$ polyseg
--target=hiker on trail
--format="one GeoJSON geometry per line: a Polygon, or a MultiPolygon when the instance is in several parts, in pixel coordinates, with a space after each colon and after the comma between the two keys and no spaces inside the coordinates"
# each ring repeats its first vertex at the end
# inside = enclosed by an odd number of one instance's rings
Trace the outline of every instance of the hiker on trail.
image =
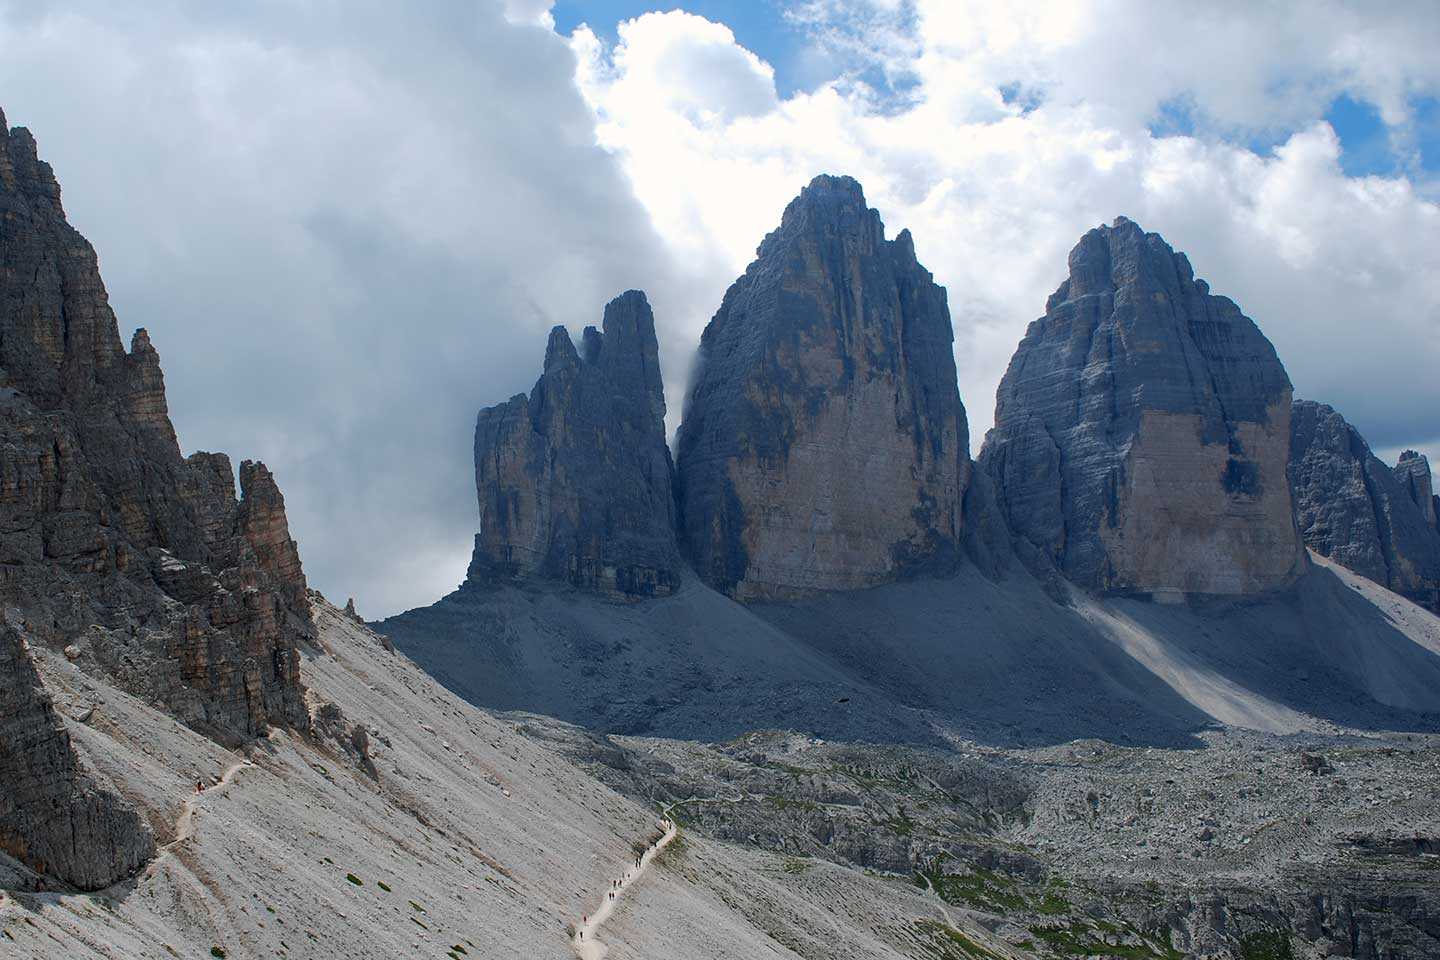
{"type": "Polygon", "coordinates": [[[204,787],[202,781],[197,780],[196,787],[196,793],[203,793],[204,787]]]}

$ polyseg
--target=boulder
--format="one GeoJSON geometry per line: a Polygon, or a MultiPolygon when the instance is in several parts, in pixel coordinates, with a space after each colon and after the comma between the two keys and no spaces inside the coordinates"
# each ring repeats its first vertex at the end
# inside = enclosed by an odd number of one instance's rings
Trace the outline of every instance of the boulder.
{"type": "Polygon", "coordinates": [[[1183,255],[1124,217],[1087,233],[1069,256],[1069,277],[1048,300],[1045,315],[1030,325],[998,389],[995,427],[987,437],[979,459],[997,483],[1011,530],[1070,580],[1090,590],[1178,599],[1188,595],[1245,595],[1281,587],[1305,570],[1306,556],[1295,523],[1286,472],[1290,432],[1291,384],[1271,344],[1231,300],[1211,294],[1183,255]]]}
{"type": "Polygon", "coordinates": [[[847,590],[952,569],[960,554],[963,498],[969,473],[968,426],[958,391],[946,294],[919,262],[908,230],[887,241],[878,212],[867,207],[861,186],[849,177],[819,176],[786,208],[779,227],[762,241],[756,259],[730,289],[704,332],[678,438],[677,461],[682,540],[699,575],[717,589],[741,600],[783,599],[825,590],[847,590]]]}

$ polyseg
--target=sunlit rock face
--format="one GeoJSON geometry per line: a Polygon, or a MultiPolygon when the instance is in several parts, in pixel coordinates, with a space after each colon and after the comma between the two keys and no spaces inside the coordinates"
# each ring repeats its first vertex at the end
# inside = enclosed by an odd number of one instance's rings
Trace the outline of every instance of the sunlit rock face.
{"type": "Polygon", "coordinates": [[[1295,524],[1286,471],[1290,438],[1291,384],[1271,344],[1230,299],[1211,295],[1183,255],[1124,217],[1086,234],[1069,256],[1069,277],[1049,299],[1044,316],[1030,325],[998,389],[995,425],[979,459],[997,482],[1009,524],[1073,581],[1089,589],[1176,599],[1188,594],[1239,595],[1285,586],[1306,567],[1304,548],[1295,524]]]}
{"type": "Polygon", "coordinates": [[[779,228],[764,238],[755,260],[730,289],[704,332],[678,438],[677,459],[682,540],[700,577],[738,600],[781,599],[826,590],[854,589],[953,567],[961,532],[961,503],[969,469],[967,421],[958,391],[946,294],[919,263],[908,231],[888,241],[877,211],[867,207],[860,184],[847,177],[820,176],[786,208],[779,228]]]}
{"type": "Polygon", "coordinates": [[[586,328],[578,351],[563,326],[551,331],[542,374],[531,393],[479,412],[475,438],[476,480],[481,522],[469,575],[472,582],[535,578],[566,582],[617,599],[666,595],[678,585],[680,561],[674,534],[673,468],[664,433],[665,406],[653,314],[643,293],[631,290],[606,305],[602,329],[586,328]]]}
{"type": "Polygon", "coordinates": [[[1394,472],[1375,456],[1363,438],[1340,414],[1328,405],[1302,400],[1293,405],[1290,475],[1300,530],[1308,547],[1361,575],[1427,606],[1440,611],[1440,534],[1421,505],[1429,506],[1428,472],[1420,455],[1404,456],[1394,472]]]}

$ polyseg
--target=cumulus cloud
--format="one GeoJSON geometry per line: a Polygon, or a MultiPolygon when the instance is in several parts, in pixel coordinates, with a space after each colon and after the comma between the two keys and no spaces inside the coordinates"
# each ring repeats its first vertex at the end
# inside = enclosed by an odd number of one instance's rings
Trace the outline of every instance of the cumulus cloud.
{"type": "MultiPolygon", "coordinates": [[[[1440,66],[1431,54],[1440,35],[1440,10],[1429,4],[1215,5],[1204,9],[1138,2],[1006,4],[952,0],[810,0],[791,9],[820,47],[870,59],[885,84],[858,68],[761,113],[736,114],[702,101],[682,109],[634,108],[627,64],[665,61],[669,45],[707,28],[693,15],[643,16],[621,28],[613,51],[582,29],[571,39],[581,62],[579,82],[596,114],[601,142],[623,160],[631,182],[668,245],[718,266],[703,282],[715,301],[798,188],[817,172],[853,173],[894,232],[911,227],[921,259],[948,289],[957,332],[956,357],[976,444],[992,420],[994,389],[1023,330],[1064,276],[1066,253],[1084,231],[1123,213],[1185,250],[1216,291],[1234,297],[1275,342],[1301,395],[1334,403],[1382,450],[1410,443],[1440,454],[1440,211],[1407,176],[1350,178],[1340,169],[1341,143],[1321,117],[1340,93],[1376,104],[1399,144],[1412,120],[1413,97],[1440,93],[1440,66]],[[1182,112],[1190,135],[1157,135],[1157,120],[1182,112]]],[[[705,317],[690,317],[695,336],[705,317]]]]}
{"type": "Polygon", "coordinates": [[[470,449],[475,410],[529,388],[538,375],[548,326],[598,322],[604,301],[632,285],[652,289],[663,303],[671,262],[613,157],[595,146],[592,115],[574,86],[575,57],[542,20],[548,3],[466,1],[413,7],[384,3],[155,6],[142,18],[108,3],[0,4],[0,95],[11,123],[30,125],[58,174],[71,221],[94,242],[123,330],[146,325],[163,357],[174,418],[185,450],[213,449],[266,460],[279,478],[311,582],[340,601],[353,593],[368,616],[429,602],[462,579],[477,521],[470,449]]]}

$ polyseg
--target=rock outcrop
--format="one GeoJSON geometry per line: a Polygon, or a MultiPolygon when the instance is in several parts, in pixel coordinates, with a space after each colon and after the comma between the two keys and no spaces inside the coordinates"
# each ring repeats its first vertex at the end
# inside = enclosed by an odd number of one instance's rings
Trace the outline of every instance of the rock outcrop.
{"type": "MultiPolygon", "coordinates": [[[[1428,493],[1417,501],[1416,492],[1422,482],[1423,457],[1404,458],[1395,472],[1378,459],[1356,429],[1329,405],[1303,400],[1294,402],[1289,473],[1300,530],[1308,547],[1369,579],[1440,612],[1440,535],[1419,506],[1430,501],[1428,493]]],[[[1423,482],[1428,482],[1428,469],[1423,471],[1423,482]]]]}
{"type": "Polygon", "coordinates": [[[946,294],[919,263],[908,230],[887,242],[878,212],[868,208],[859,183],[847,177],[818,176],[785,210],[780,227],[762,241],[755,260],[732,286],[703,334],[696,371],[678,435],[677,464],[682,540],[699,575],[714,587],[741,600],[789,598],[815,591],[860,588],[954,566],[961,541],[961,506],[969,471],[967,420],[958,391],[946,294]]]}
{"type": "MultiPolygon", "coordinates": [[[[237,501],[230,461],[218,453],[182,458],[168,413],[159,358],[144,329],[136,332],[127,353],[107,299],[93,248],[66,221],[56,180],[25,129],[8,130],[0,116],[0,532],[0,606],[17,637],[5,643],[70,650],[79,668],[104,672],[125,688],[224,743],[238,743],[277,723],[304,728],[307,722],[296,643],[314,630],[299,559],[285,523],[282,498],[262,464],[242,466],[243,501],[237,501]]],[[[64,883],[92,887],[114,881],[149,843],[129,827],[123,800],[99,790],[75,763],[62,728],[42,718],[25,724],[0,723],[0,758],[20,748],[39,752],[27,769],[45,782],[18,794],[20,780],[0,775],[0,808],[29,806],[31,797],[74,798],[73,811],[29,819],[3,842],[64,883]],[[115,835],[70,859],[46,853],[111,827],[115,835]],[[86,810],[104,808],[103,823],[86,810]]],[[[11,692],[31,718],[38,716],[32,698],[11,692]]]]}
{"type": "Polygon", "coordinates": [[[1069,256],[1069,277],[1048,300],[1045,316],[1030,325],[999,387],[995,425],[979,458],[998,484],[1010,526],[1071,580],[1089,589],[1175,598],[1185,594],[1246,595],[1287,584],[1304,569],[1305,552],[1296,528],[1286,473],[1290,432],[1291,384],[1271,344],[1231,300],[1211,294],[1184,256],[1124,217],[1086,234],[1069,256]]]}
{"type": "Polygon", "coordinates": [[[629,291],[606,305],[602,331],[587,327],[578,352],[565,327],[555,327],[550,334],[542,374],[531,393],[479,412],[475,437],[475,471],[481,521],[468,578],[473,583],[530,577],[560,581],[618,599],[670,594],[678,582],[680,562],[674,534],[673,468],[664,433],[665,407],[653,315],[643,292],[629,291]]]}
{"type": "Polygon", "coordinates": [[[132,873],[155,853],[153,834],[138,813],[114,793],[100,788],[81,769],[64,726],[44,691],[20,632],[0,622],[0,850],[43,873],[61,877],[80,889],[96,890],[132,873]]]}
{"type": "Polygon", "coordinates": [[[1426,523],[1440,534],[1440,496],[1435,495],[1430,465],[1427,457],[1413,450],[1405,450],[1401,454],[1394,469],[1394,474],[1418,509],[1426,523]]]}

